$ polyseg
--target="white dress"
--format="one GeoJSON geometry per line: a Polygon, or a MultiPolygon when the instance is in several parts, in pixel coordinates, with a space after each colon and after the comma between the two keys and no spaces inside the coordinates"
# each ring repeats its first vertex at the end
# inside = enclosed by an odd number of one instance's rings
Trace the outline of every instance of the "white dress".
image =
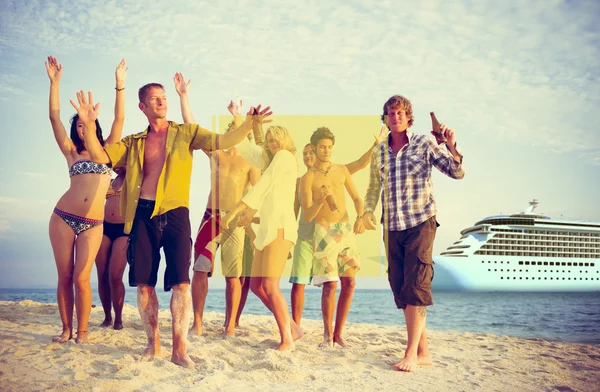
{"type": "Polygon", "coordinates": [[[251,143],[245,138],[235,147],[246,161],[264,171],[260,179],[241,200],[251,208],[256,209],[260,221],[254,243],[256,249],[262,250],[276,238],[278,229],[284,228],[284,239],[296,243],[298,226],[294,212],[294,201],[298,168],[295,156],[290,151],[284,150],[278,151],[267,168],[263,156],[263,148],[251,143]]]}

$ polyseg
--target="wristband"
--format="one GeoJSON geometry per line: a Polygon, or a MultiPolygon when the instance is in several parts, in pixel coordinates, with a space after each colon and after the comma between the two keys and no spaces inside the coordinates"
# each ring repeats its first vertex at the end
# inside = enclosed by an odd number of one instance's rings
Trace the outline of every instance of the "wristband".
{"type": "Polygon", "coordinates": [[[122,91],[126,88],[125,87],[119,88],[115,87],[115,90],[120,91],[122,91]]]}

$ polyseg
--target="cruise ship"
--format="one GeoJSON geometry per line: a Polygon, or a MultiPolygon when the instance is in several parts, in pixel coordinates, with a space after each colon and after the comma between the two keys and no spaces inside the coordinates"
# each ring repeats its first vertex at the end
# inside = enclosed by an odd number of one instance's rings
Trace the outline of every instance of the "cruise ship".
{"type": "Polygon", "coordinates": [[[534,212],[538,204],[538,200],[533,200],[523,212],[510,215],[490,216],[461,231],[461,237],[438,256],[434,256],[435,270],[432,288],[439,290],[508,291],[600,291],[600,223],[557,220],[534,212]]]}

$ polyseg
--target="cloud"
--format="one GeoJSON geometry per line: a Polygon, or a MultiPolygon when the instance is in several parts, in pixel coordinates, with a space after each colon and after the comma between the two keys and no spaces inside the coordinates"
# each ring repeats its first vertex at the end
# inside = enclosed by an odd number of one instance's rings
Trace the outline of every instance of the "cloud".
{"type": "Polygon", "coordinates": [[[6,220],[0,220],[0,232],[10,232],[11,230],[11,228],[9,222],[6,220]]]}
{"type": "Polygon", "coordinates": [[[23,175],[29,178],[35,179],[47,177],[47,175],[46,173],[34,172],[26,172],[18,171],[17,174],[23,175]]]}
{"type": "Polygon", "coordinates": [[[20,95],[24,95],[24,90],[18,86],[19,78],[17,74],[11,73],[0,73],[0,98],[3,100],[9,100],[11,96],[20,95]]]}
{"type": "MultiPolygon", "coordinates": [[[[241,94],[274,98],[279,110],[309,113],[378,113],[384,99],[395,93],[407,94],[424,114],[433,107],[449,123],[476,136],[489,132],[496,138],[543,149],[577,152],[595,161],[598,153],[588,151],[591,146],[600,146],[600,136],[593,121],[600,99],[600,30],[596,22],[600,14],[598,1],[567,2],[558,0],[534,3],[515,0],[503,2],[429,1],[402,7],[393,2],[362,1],[312,4],[288,4],[283,8],[273,0],[250,6],[247,2],[225,1],[218,3],[188,1],[175,8],[170,4],[148,6],[144,3],[130,4],[56,1],[52,3],[39,1],[9,2],[0,16],[0,47],[3,52],[9,50],[60,48],[74,52],[133,53],[148,60],[147,68],[177,65],[188,77],[202,76],[203,90],[212,92],[212,100],[226,103],[232,90],[239,88],[241,94]]],[[[17,69],[0,78],[0,93],[17,94],[20,88],[10,80],[21,80],[17,69]]],[[[427,127],[427,121],[417,123],[419,127],[427,127]]]]}
{"type": "Polygon", "coordinates": [[[0,232],[28,232],[32,229],[31,225],[34,221],[36,229],[41,222],[47,222],[52,210],[52,202],[44,200],[37,199],[0,196],[0,232]]]}
{"type": "Polygon", "coordinates": [[[10,173],[15,176],[20,177],[20,176],[24,176],[31,179],[36,179],[45,178],[49,176],[45,173],[41,172],[31,172],[17,171],[0,168],[0,171],[10,173]]]}

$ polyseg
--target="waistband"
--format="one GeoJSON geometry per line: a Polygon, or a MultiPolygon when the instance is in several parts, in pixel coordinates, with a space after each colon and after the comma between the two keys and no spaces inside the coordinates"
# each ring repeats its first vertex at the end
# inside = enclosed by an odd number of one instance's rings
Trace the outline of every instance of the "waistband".
{"type": "Polygon", "coordinates": [[[145,199],[140,198],[139,200],[138,198],[138,209],[139,207],[146,208],[151,208],[153,209],[156,203],[156,201],[155,200],[151,200],[145,199]]]}

